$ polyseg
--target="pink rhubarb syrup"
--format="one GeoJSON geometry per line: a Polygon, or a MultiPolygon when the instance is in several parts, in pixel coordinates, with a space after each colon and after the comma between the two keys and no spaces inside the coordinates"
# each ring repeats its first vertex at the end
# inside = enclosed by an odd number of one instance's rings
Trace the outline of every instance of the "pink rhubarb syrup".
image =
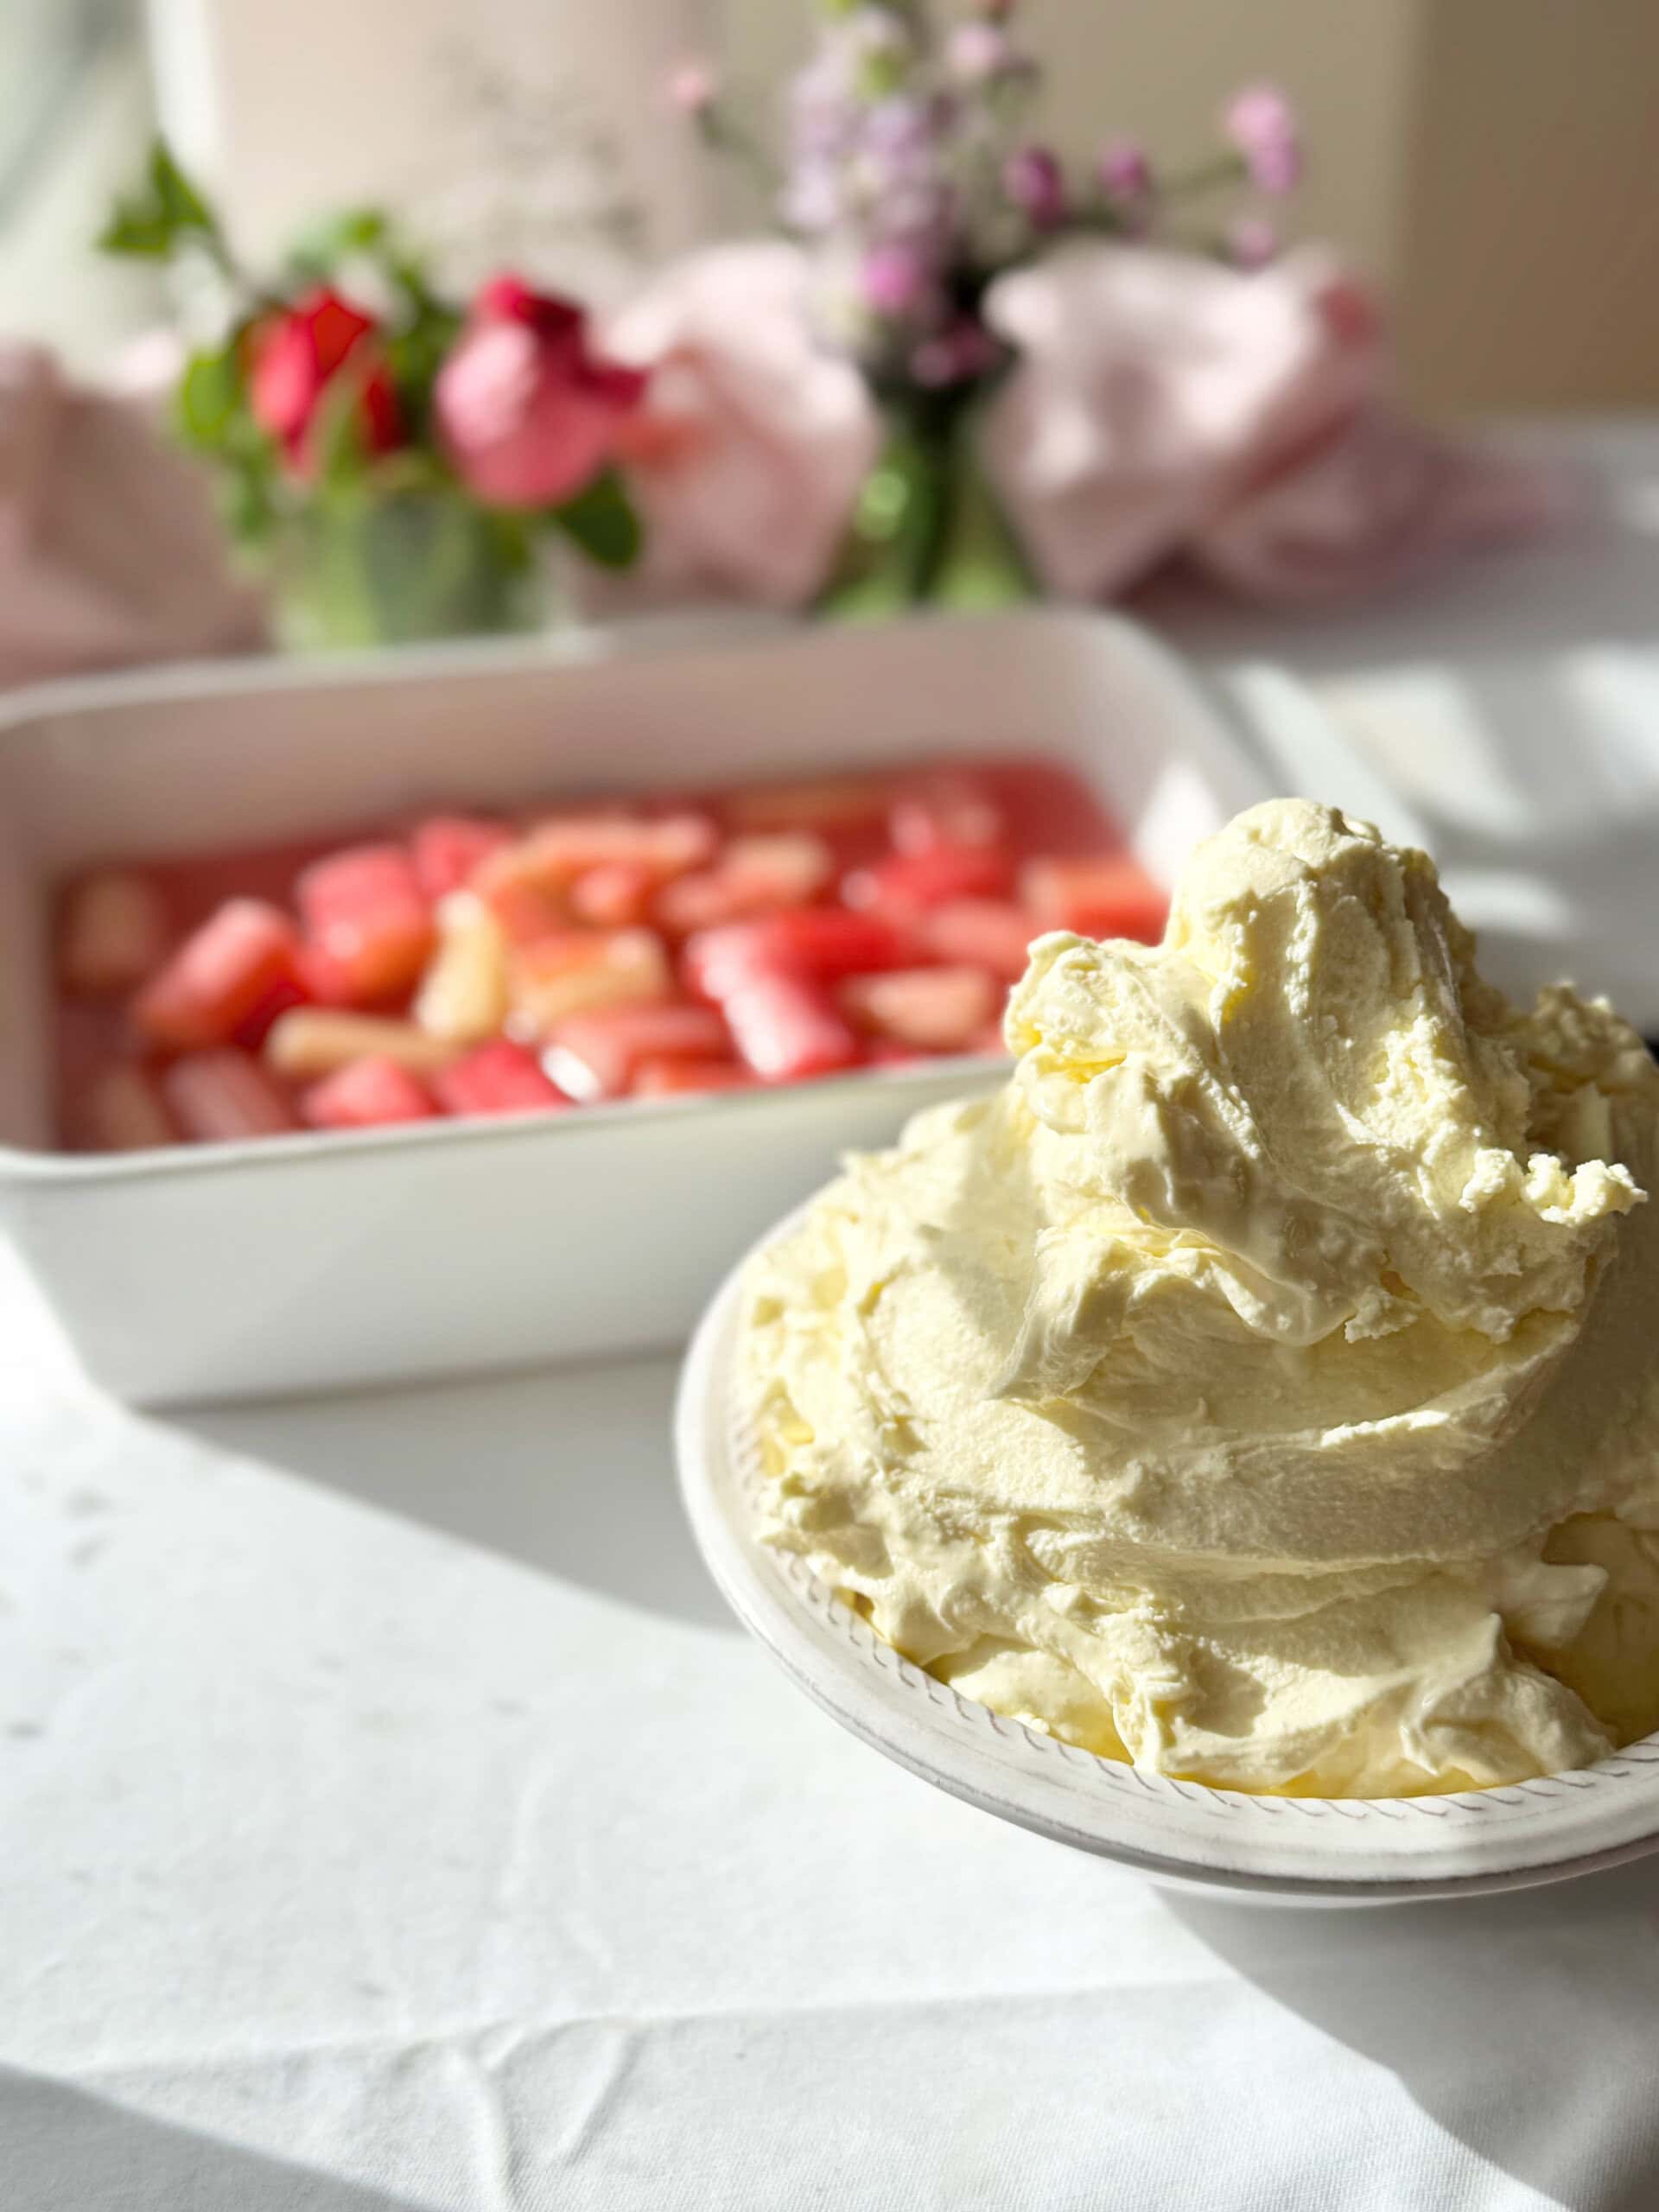
{"type": "Polygon", "coordinates": [[[361,1129],[454,1116],[563,1111],[603,1101],[690,1096],[1001,1050],[1000,1014],[1031,938],[1051,928],[1155,941],[1167,904],[1081,779],[1050,760],[933,761],[879,773],[407,819],[373,832],[205,857],[102,865],[60,885],[55,894],[59,1122],[67,1145],[90,1151],[237,1139],[300,1129],[361,1129]]]}

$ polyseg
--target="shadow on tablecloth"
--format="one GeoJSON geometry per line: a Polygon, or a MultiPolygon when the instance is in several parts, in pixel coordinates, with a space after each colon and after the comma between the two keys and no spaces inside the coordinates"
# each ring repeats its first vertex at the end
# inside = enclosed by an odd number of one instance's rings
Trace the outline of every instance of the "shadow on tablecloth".
{"type": "Polygon", "coordinates": [[[1274,1910],[1171,1893],[1163,1901],[1186,1929],[1269,1998],[1352,2050],[1390,2069],[1431,2120],[1488,2163],[1570,2212],[1651,2212],[1659,2202],[1659,2102],[1653,2095],[1653,2053],[1659,2045],[1659,1866],[1651,1861],[1565,1886],[1498,1897],[1358,1910],[1274,1910]]]}
{"type": "Polygon", "coordinates": [[[735,1624],[697,1554],[679,1498],[672,1465],[671,1416],[678,1358],[654,1356],[439,1383],[184,1411],[165,1417],[166,1424],[283,1472],[318,1482],[623,1603],[696,1625],[735,1632],[735,1624]]]}
{"type": "Polygon", "coordinates": [[[412,2200],[395,2197],[138,2114],[81,2088],[18,2069],[0,2067],[0,2192],[10,2212],[421,2212],[412,2200]]]}

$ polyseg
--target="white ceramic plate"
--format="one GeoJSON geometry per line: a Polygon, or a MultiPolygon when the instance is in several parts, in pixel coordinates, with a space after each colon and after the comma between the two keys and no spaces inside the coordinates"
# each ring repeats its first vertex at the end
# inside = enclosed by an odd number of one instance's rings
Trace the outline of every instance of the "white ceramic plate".
{"type": "Polygon", "coordinates": [[[1153,1776],[1058,1743],[957,1694],[900,1656],[817,1580],[801,1560],[756,1540],[763,1476],[732,1390],[741,1268],[722,1285],[694,1338],[683,1376],[677,1416],[677,1447],[684,1502],[704,1560],[734,1611],[808,1694],[856,1736],[925,1780],[988,1812],[1082,1850],[1125,1862],[1159,1881],[1290,1903],[1355,1904],[1476,1894],[1537,1885],[1606,1868],[1659,1848],[1659,1737],[1647,1738],[1592,1768],[1500,1789],[1460,1795],[1374,1800],[1259,1797],[1153,1776]]]}

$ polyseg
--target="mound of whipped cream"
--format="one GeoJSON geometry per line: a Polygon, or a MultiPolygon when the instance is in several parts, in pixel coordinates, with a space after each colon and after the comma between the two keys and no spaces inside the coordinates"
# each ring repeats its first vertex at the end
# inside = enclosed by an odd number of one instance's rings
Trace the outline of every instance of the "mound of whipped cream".
{"type": "Polygon", "coordinates": [[[893,1151],[858,1158],[750,1268],[741,1359],[768,1478],[769,1540],[800,1553],[903,1654],[1001,1713],[1141,1768],[1249,1790],[1380,1796],[1491,1785],[1584,1764],[1659,1725],[1659,1076],[1637,1034],[1605,1004],[1558,987],[1522,1012],[1484,982],[1427,858],[1328,808],[1287,800],[1253,808],[1193,854],[1160,946],[1043,937],[1010,1001],[1005,1031],[1018,1065],[998,1094],[921,1113],[893,1151]]]}

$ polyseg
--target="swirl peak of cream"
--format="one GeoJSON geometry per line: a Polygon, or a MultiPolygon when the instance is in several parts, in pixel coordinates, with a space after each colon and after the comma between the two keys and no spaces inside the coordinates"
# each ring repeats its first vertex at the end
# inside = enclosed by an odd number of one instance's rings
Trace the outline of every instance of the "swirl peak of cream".
{"type": "Polygon", "coordinates": [[[1557,987],[1522,1012],[1484,982],[1428,859],[1325,807],[1285,800],[1252,809],[1193,854],[1160,946],[1042,938],[1007,1011],[1014,1072],[997,1094],[919,1115],[893,1151],[860,1158],[751,1268],[744,1370],[769,1476],[770,1540],[800,1551],[908,1656],[1007,1714],[1142,1767],[1244,1789],[1376,1796],[1484,1785],[1584,1764],[1659,1724],[1659,1077],[1638,1037],[1605,1005],[1557,987]]]}

